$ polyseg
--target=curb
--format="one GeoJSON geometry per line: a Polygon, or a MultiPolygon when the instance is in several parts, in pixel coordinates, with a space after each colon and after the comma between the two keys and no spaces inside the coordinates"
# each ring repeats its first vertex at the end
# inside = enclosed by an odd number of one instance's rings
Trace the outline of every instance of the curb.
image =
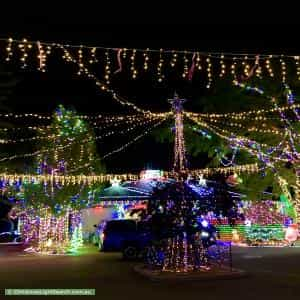
{"type": "Polygon", "coordinates": [[[172,281],[202,281],[219,280],[238,279],[247,277],[249,274],[242,270],[237,269],[233,269],[232,272],[228,272],[212,273],[206,273],[202,272],[196,273],[168,273],[164,273],[160,271],[150,270],[145,267],[145,265],[137,265],[133,267],[134,271],[143,277],[155,282],[172,281]]]}

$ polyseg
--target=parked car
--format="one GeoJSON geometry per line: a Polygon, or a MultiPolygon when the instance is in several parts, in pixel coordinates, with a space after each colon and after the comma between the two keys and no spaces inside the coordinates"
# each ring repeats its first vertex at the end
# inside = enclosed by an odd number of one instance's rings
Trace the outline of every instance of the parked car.
{"type": "MultiPolygon", "coordinates": [[[[122,252],[125,259],[133,259],[143,254],[146,247],[150,245],[153,238],[148,222],[140,222],[133,220],[113,220],[101,224],[97,229],[98,241],[99,249],[104,252],[111,251],[118,251],[122,252]]],[[[204,246],[208,247],[216,242],[217,236],[216,229],[212,226],[205,226],[201,225],[198,226],[201,232],[201,238],[204,246]]]]}
{"type": "Polygon", "coordinates": [[[113,220],[106,222],[98,227],[103,227],[97,231],[99,236],[98,241],[99,249],[104,252],[111,251],[121,251],[125,259],[132,259],[137,257],[141,252],[149,243],[151,240],[151,235],[150,231],[145,222],[140,222],[133,220],[123,220],[113,220]]]}

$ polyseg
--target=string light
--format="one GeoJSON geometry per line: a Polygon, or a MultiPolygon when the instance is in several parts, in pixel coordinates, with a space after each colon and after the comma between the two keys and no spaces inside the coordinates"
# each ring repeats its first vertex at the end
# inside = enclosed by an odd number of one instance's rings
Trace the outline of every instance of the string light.
{"type": "Polygon", "coordinates": [[[231,73],[235,81],[237,79],[236,74],[236,57],[233,57],[233,61],[231,65],[231,73]]]}
{"type": "Polygon", "coordinates": [[[271,65],[271,60],[272,56],[270,56],[265,62],[267,70],[271,78],[272,77],[273,79],[274,75],[271,65]]]}
{"type": "Polygon", "coordinates": [[[97,58],[96,57],[96,50],[98,50],[94,47],[90,49],[90,58],[89,62],[90,64],[94,64],[98,62],[97,58]]]}
{"type": "Polygon", "coordinates": [[[83,51],[81,46],[78,50],[78,62],[79,70],[77,74],[80,75],[81,75],[84,69],[83,58],[83,51]]]}
{"type": "Polygon", "coordinates": [[[127,48],[123,48],[122,55],[123,59],[126,59],[127,55],[127,48]]]}
{"type": "MultiPolygon", "coordinates": [[[[200,60],[200,54],[207,59],[215,58],[219,60],[221,67],[219,76],[223,77],[225,73],[224,57],[228,60],[232,60],[231,69],[231,73],[236,80],[236,73],[237,61],[242,61],[245,75],[249,74],[249,66],[248,61],[255,59],[256,55],[236,53],[222,53],[216,52],[212,53],[188,51],[186,50],[181,51],[175,50],[166,50],[162,49],[158,50],[152,49],[130,49],[124,48],[119,54],[118,61],[120,61],[120,55],[122,51],[123,57],[125,59],[128,51],[132,51],[138,54],[138,52],[144,53],[159,53],[160,58],[169,53],[172,55],[170,63],[172,68],[175,66],[175,62],[177,62],[178,54],[183,54],[183,63],[184,65],[183,78],[186,78],[188,74],[188,55],[196,56],[195,63],[193,58],[193,66],[200,70],[201,69],[200,60]]],[[[106,51],[115,51],[115,48],[80,45],[63,45],[59,43],[54,43],[40,42],[40,48],[41,52],[39,56],[44,58],[40,62],[39,60],[38,69],[44,72],[45,67],[46,57],[44,56],[46,47],[51,47],[55,49],[61,49],[65,48],[72,49],[79,49],[80,52],[86,48],[90,55],[88,61],[90,65],[97,62],[95,52],[99,49],[106,51]]],[[[12,53],[12,43],[18,43],[22,53],[20,58],[22,63],[23,68],[27,66],[27,61],[28,51],[32,46],[38,43],[24,39],[21,41],[10,38],[8,42],[7,51],[7,60],[10,60],[12,53]]],[[[281,59],[281,65],[282,81],[286,82],[287,72],[287,68],[283,59],[295,59],[295,56],[283,55],[269,55],[260,55],[260,59],[264,62],[270,76],[274,78],[274,73],[270,65],[270,59],[281,59]]],[[[79,67],[78,74],[84,73],[88,76],[86,69],[83,65],[82,58],[77,57],[77,62],[79,67]]],[[[211,87],[212,77],[213,75],[211,69],[214,65],[207,64],[207,73],[212,75],[208,79],[207,87],[211,87]]],[[[262,78],[262,68],[259,64],[255,70],[255,75],[260,78],[262,78]]],[[[163,82],[164,76],[160,76],[162,64],[160,68],[158,65],[158,78],[159,82],[163,82]]],[[[137,67],[135,62],[132,72],[133,79],[137,77],[137,67]]],[[[69,55],[64,55],[67,61],[72,61],[69,55]]],[[[149,63],[144,64],[144,69],[149,69],[149,63]]],[[[108,87],[101,85],[102,90],[107,91],[108,87]]],[[[0,39],[0,42],[2,40],[7,42],[7,39],[0,39]]]]}
{"type": "Polygon", "coordinates": [[[297,165],[296,172],[296,177],[295,194],[295,198],[294,205],[296,213],[297,223],[299,223],[300,219],[300,171],[298,166],[297,165]]]}
{"type": "Polygon", "coordinates": [[[39,114],[31,113],[16,114],[12,113],[0,113],[0,117],[3,118],[12,118],[16,119],[27,118],[33,118],[49,120],[51,119],[51,116],[47,116],[39,114]]]}
{"type": "Polygon", "coordinates": [[[183,72],[182,77],[185,78],[187,77],[189,68],[188,67],[188,62],[187,53],[185,52],[183,57],[184,67],[184,68],[183,72]]]}
{"type": "Polygon", "coordinates": [[[174,159],[173,170],[176,171],[181,172],[185,170],[186,166],[185,147],[185,143],[183,129],[183,108],[182,106],[185,101],[184,99],[180,99],[176,93],[175,94],[173,99],[169,99],[169,103],[171,103],[175,116],[175,132],[174,153],[174,159]]]}
{"type": "MultiPolygon", "coordinates": [[[[238,120],[244,120],[248,119],[253,115],[261,115],[263,114],[276,112],[280,110],[281,111],[285,111],[297,108],[300,108],[300,104],[293,104],[295,105],[287,106],[279,106],[275,108],[265,109],[255,110],[237,113],[230,113],[220,114],[212,113],[208,114],[198,113],[185,112],[185,113],[190,115],[191,116],[203,118],[212,118],[210,119],[217,118],[230,118],[238,120]]],[[[268,118],[264,117],[259,116],[261,117],[254,117],[255,120],[265,120],[268,118]]]]}
{"type": "Polygon", "coordinates": [[[157,74],[158,82],[162,82],[164,77],[164,75],[162,73],[162,69],[163,63],[164,61],[162,51],[164,50],[160,49],[159,56],[159,60],[157,68],[157,74]]]}
{"type": "Polygon", "coordinates": [[[143,52],[144,60],[144,69],[145,71],[148,70],[149,58],[149,50],[148,47],[144,53],[143,52]]]}
{"type": "Polygon", "coordinates": [[[8,39],[8,44],[6,48],[7,53],[6,60],[6,61],[10,61],[13,55],[12,47],[13,41],[13,39],[11,38],[8,39]]]}
{"type": "Polygon", "coordinates": [[[299,59],[300,57],[299,56],[295,56],[294,58],[296,66],[296,72],[298,79],[299,81],[300,79],[300,68],[299,59]]]}
{"type": "Polygon", "coordinates": [[[261,80],[262,78],[262,69],[260,63],[255,70],[255,73],[256,77],[260,78],[261,80]]]}
{"type": "Polygon", "coordinates": [[[43,175],[29,174],[14,174],[0,173],[0,181],[5,185],[12,185],[16,182],[26,184],[30,183],[41,184],[45,184],[50,185],[53,181],[61,185],[86,185],[90,186],[97,183],[109,182],[115,178],[122,181],[134,180],[138,180],[139,175],[130,173],[126,174],[111,174],[89,175],[53,175],[47,174],[43,175]]]}
{"type": "MultiPolygon", "coordinates": [[[[75,45],[47,42],[42,42],[43,45],[51,45],[67,47],[72,48],[79,48],[81,47],[85,49],[91,49],[93,48],[105,50],[107,49],[110,50],[114,50],[115,48],[106,47],[90,45],[75,45]]],[[[243,60],[246,54],[242,53],[238,53],[226,52],[228,53],[220,52],[210,52],[211,55],[216,58],[220,58],[221,55],[226,55],[229,59],[235,55],[236,59],[243,60]]],[[[182,53],[186,52],[188,54],[193,54],[194,52],[195,51],[179,50],[163,50],[164,53],[172,53],[173,51],[177,53],[182,53]]],[[[290,55],[273,55],[274,58],[283,57],[291,58],[294,56],[290,55]]],[[[150,52],[154,52],[158,53],[159,51],[160,50],[153,49],[149,49],[150,52]]],[[[270,54],[265,54],[260,56],[263,58],[267,58],[270,54]]],[[[144,49],[135,49],[139,52],[143,52],[146,50],[144,49]]],[[[14,42],[18,43],[23,41],[15,39],[14,38],[14,42]]],[[[207,52],[198,52],[203,55],[207,55],[207,52]]],[[[0,38],[0,41],[6,41],[8,40],[4,38],[0,38]]],[[[36,42],[30,41],[30,43],[35,44],[36,44],[36,42]]],[[[133,50],[129,48],[130,49],[124,48],[127,50],[133,50]]]]}
{"type": "Polygon", "coordinates": [[[37,136],[28,138],[14,139],[0,139],[0,144],[12,144],[26,142],[40,140],[49,139],[54,138],[54,135],[47,136],[46,137],[42,136],[37,136]]]}
{"type": "Polygon", "coordinates": [[[210,57],[207,57],[206,61],[207,63],[207,69],[208,83],[206,87],[209,88],[211,87],[212,79],[212,65],[210,59],[210,57]]]}
{"type": "Polygon", "coordinates": [[[37,43],[38,53],[38,57],[37,55],[39,64],[38,70],[42,72],[45,72],[46,60],[46,54],[43,48],[43,47],[39,41],[37,43]]]}
{"type": "Polygon", "coordinates": [[[224,58],[223,54],[221,57],[220,64],[220,72],[219,77],[223,77],[225,74],[226,70],[226,66],[223,59],[224,59],[224,58]]]}
{"type": "Polygon", "coordinates": [[[208,168],[207,168],[195,170],[189,170],[189,172],[187,172],[193,176],[195,176],[203,175],[208,176],[217,173],[228,174],[235,173],[239,174],[244,173],[258,173],[260,170],[257,163],[253,163],[255,164],[249,164],[226,167],[208,168]]]}
{"type": "MultiPolygon", "coordinates": [[[[143,126],[148,124],[154,120],[150,119],[143,122],[139,122],[137,123],[133,126],[129,128],[122,130],[113,130],[106,133],[102,135],[94,137],[95,140],[100,140],[106,137],[116,134],[124,134],[134,130],[135,129],[140,126],[143,126]]],[[[22,154],[18,154],[10,156],[0,158],[0,162],[17,159],[30,157],[37,156],[44,153],[47,153],[51,150],[47,149],[44,149],[46,150],[40,150],[30,153],[22,154]]],[[[55,161],[58,161],[58,151],[65,149],[74,145],[74,141],[72,140],[67,144],[62,146],[57,146],[54,150],[55,161]]],[[[76,143],[83,143],[87,142],[91,140],[91,138],[87,138],[79,141],[76,141],[76,143]]],[[[42,137],[35,137],[27,140],[23,138],[23,142],[33,139],[32,140],[42,139],[42,137]]],[[[8,140],[7,143],[14,143],[21,142],[21,140],[8,140]]],[[[47,136],[46,139],[50,139],[50,136],[47,136]]],[[[57,138],[55,135],[51,138],[57,138]]],[[[2,143],[5,143],[5,139],[4,142],[2,143]]]]}
{"type": "MultiPolygon", "coordinates": [[[[101,159],[103,160],[110,156],[114,154],[122,151],[137,141],[142,138],[146,135],[150,133],[149,132],[160,125],[166,118],[165,118],[154,125],[153,127],[146,130],[141,134],[136,137],[129,142],[122,146],[104,155],[101,159]]],[[[74,169],[69,172],[72,172],[77,171],[83,168],[88,167],[90,163],[87,163],[74,169]]]]}
{"type": "Polygon", "coordinates": [[[111,84],[110,83],[110,72],[111,74],[110,65],[110,60],[109,53],[107,50],[105,53],[105,75],[104,77],[107,85],[111,84]]]}
{"type": "Polygon", "coordinates": [[[247,85],[236,80],[234,80],[233,83],[234,85],[245,89],[246,90],[254,91],[255,92],[260,94],[264,94],[264,91],[262,89],[255,87],[253,87],[249,85],[247,85]]]}
{"type": "Polygon", "coordinates": [[[137,75],[137,71],[135,65],[135,59],[136,53],[136,49],[133,49],[132,51],[132,55],[130,59],[131,59],[131,66],[130,70],[131,68],[132,78],[135,79],[136,79],[137,75]]]}
{"type": "Polygon", "coordinates": [[[35,126],[30,126],[28,127],[18,127],[0,128],[0,131],[8,132],[9,131],[16,131],[31,130],[35,130],[33,131],[45,128],[50,128],[50,126],[39,126],[41,127],[35,126]]]}
{"type": "MultiPolygon", "coordinates": [[[[96,85],[96,86],[100,87],[101,90],[106,91],[112,95],[113,99],[114,99],[119,103],[122,105],[125,105],[130,107],[136,111],[142,113],[152,115],[154,114],[152,112],[148,110],[148,111],[141,109],[131,102],[130,102],[118,95],[115,91],[111,89],[98,79],[97,78],[96,76],[86,69],[85,70],[85,74],[86,74],[88,78],[93,79],[96,85]]],[[[71,62],[75,64],[79,63],[75,60],[77,59],[72,58],[69,52],[61,45],[59,45],[60,49],[61,47],[67,55],[63,55],[63,58],[69,62],[71,62]]]]}
{"type": "Polygon", "coordinates": [[[195,65],[198,70],[201,70],[202,69],[201,64],[201,59],[200,54],[201,53],[197,52],[196,57],[196,64],[195,65]]]}
{"type": "Polygon", "coordinates": [[[171,67],[173,67],[174,68],[177,62],[177,53],[174,51],[172,51],[172,58],[170,63],[171,67]]]}
{"type": "MultiPolygon", "coordinates": [[[[277,135],[284,136],[284,134],[280,128],[272,129],[271,128],[265,129],[258,128],[255,126],[250,127],[248,126],[243,125],[239,123],[236,123],[226,120],[223,121],[219,119],[211,119],[210,122],[216,123],[220,125],[225,126],[235,127],[240,129],[247,128],[247,131],[250,132],[257,132],[265,134],[273,134],[277,135]]],[[[267,126],[263,122],[262,127],[267,126]]]]}
{"type": "Polygon", "coordinates": [[[21,60],[22,64],[21,68],[26,68],[27,66],[27,59],[28,55],[27,50],[28,50],[32,48],[32,44],[28,43],[27,39],[24,38],[20,44],[18,45],[20,50],[22,53],[20,60],[21,60]]]}
{"type": "Polygon", "coordinates": [[[247,77],[249,76],[249,72],[250,68],[249,64],[247,62],[248,57],[246,55],[244,58],[244,62],[243,60],[242,64],[244,67],[244,73],[246,76],[247,77]]]}
{"type": "Polygon", "coordinates": [[[284,84],[286,81],[286,66],[285,62],[281,57],[280,61],[281,67],[281,79],[284,84]]]}

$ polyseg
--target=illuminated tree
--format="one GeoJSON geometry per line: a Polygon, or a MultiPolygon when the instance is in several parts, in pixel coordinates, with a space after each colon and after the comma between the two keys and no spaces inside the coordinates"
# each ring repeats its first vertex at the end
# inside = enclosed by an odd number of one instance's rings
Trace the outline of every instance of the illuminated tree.
{"type": "Polygon", "coordinates": [[[46,138],[44,140],[40,147],[41,154],[38,155],[37,164],[38,162],[38,173],[43,174],[66,174],[70,175],[75,174],[86,174],[99,173],[103,172],[103,167],[98,157],[94,134],[87,124],[74,111],[65,109],[61,104],[53,115],[53,121],[51,125],[45,129],[40,129],[40,134],[46,138]]]}

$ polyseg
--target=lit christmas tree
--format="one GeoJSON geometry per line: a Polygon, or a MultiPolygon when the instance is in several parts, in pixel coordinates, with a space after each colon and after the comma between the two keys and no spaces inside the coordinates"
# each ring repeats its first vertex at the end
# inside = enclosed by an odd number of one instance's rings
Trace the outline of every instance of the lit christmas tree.
{"type": "Polygon", "coordinates": [[[80,223],[79,225],[74,228],[71,239],[70,244],[70,251],[73,252],[77,251],[78,249],[79,248],[83,246],[83,239],[82,228],[82,224],[80,223]]]}
{"type": "Polygon", "coordinates": [[[103,169],[99,163],[96,147],[94,133],[88,126],[74,111],[65,109],[61,104],[53,115],[53,123],[45,129],[39,129],[41,135],[45,137],[44,141],[40,146],[41,153],[38,156],[38,174],[57,174],[61,175],[66,174],[90,174],[94,172],[100,173],[103,169]]]}

